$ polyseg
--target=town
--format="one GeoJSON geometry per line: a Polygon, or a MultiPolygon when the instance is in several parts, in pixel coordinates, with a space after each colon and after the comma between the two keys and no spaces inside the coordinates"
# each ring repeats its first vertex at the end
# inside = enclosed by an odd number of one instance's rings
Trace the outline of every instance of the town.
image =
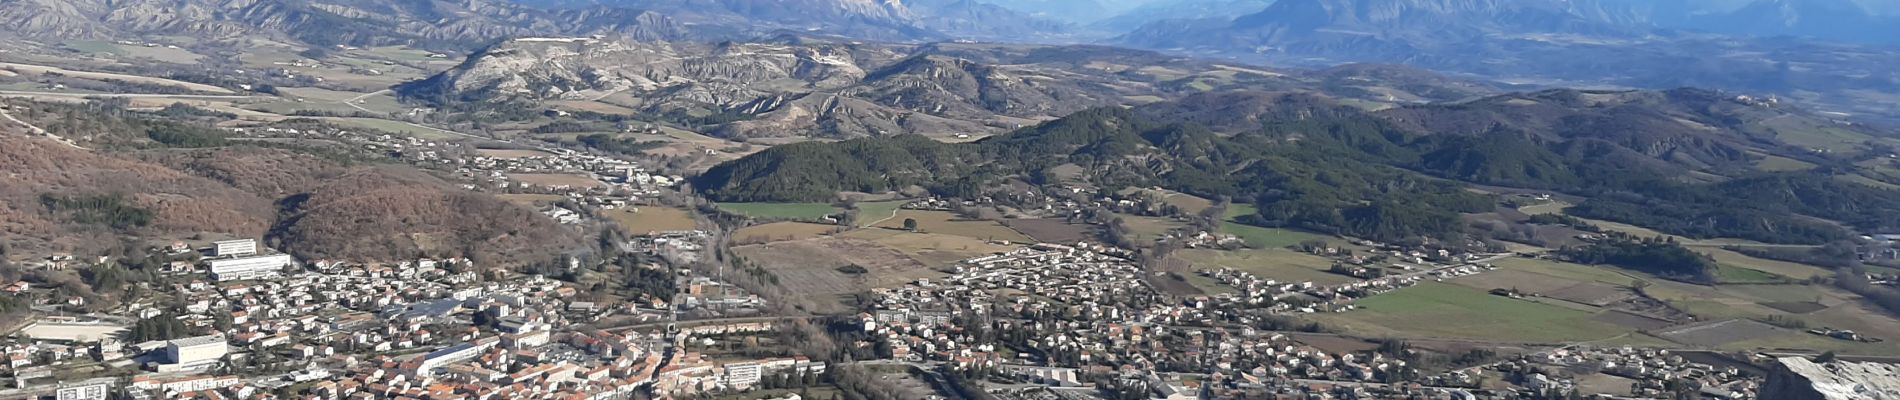
{"type": "MultiPolygon", "coordinates": [[[[385,158],[452,177],[461,188],[514,200],[567,227],[600,232],[598,249],[530,266],[490,265],[458,257],[386,261],[299,259],[258,238],[208,237],[157,244],[120,258],[55,254],[22,265],[32,271],[77,271],[105,287],[134,294],[104,306],[53,282],[0,281],[0,296],[27,304],[26,320],[7,322],[16,333],[0,344],[0,374],[11,378],[0,400],[206,399],[687,398],[926,398],[1069,399],[1388,398],[1475,399],[1642,398],[1770,399],[1856,374],[1875,376],[1893,367],[1860,359],[1811,361],[1806,355],[1577,340],[1503,342],[1348,335],[1310,318],[1366,312],[1366,301],[1427,286],[1469,282],[1502,301],[1592,303],[1591,296],[1489,283],[1505,261],[1562,259],[1552,251],[1308,239],[1279,250],[1327,263],[1325,279],[1287,279],[1229,266],[1184,270],[1166,266],[1156,249],[1232,253],[1256,245],[1221,228],[1218,218],[1194,214],[1144,192],[1108,193],[1080,187],[968,200],[936,197],[889,200],[884,234],[914,234],[931,229],[913,216],[1011,211],[1016,217],[1102,227],[1106,234],[1062,242],[985,238],[973,256],[928,269],[930,277],[876,285],[849,299],[849,312],[821,313],[758,282],[780,278],[734,250],[736,238],[752,249],[771,248],[772,236],[754,241],[712,219],[743,219],[681,191],[685,178],[618,157],[577,149],[516,145],[488,148],[321,125],[230,128],[232,134],[253,138],[339,141],[385,158]],[[1147,237],[1132,233],[1125,217],[1178,223],[1147,237]],[[117,265],[130,262],[147,276],[130,285],[117,265]],[[1164,286],[1197,285],[1217,289],[1190,296],[1164,286]],[[672,218],[664,228],[644,218],[672,218]]],[[[1595,305],[1678,331],[1717,329],[1739,320],[1703,322],[1645,294],[1623,300],[1603,288],[1595,305]]],[[[827,233],[849,231],[863,209],[854,205],[781,224],[821,225],[827,233]]],[[[1819,327],[1805,333],[1843,342],[1880,343],[1853,330],[1819,327]]],[[[870,274],[866,265],[836,267],[844,275],[870,274]]],[[[1576,235],[1585,242],[1609,241],[1611,235],[1576,235]]],[[[1891,378],[1873,378],[1871,384],[1893,387],[1891,378]]]]}
{"type": "MultiPolygon", "coordinates": [[[[159,304],[130,304],[127,317],[96,315],[43,318],[26,329],[28,340],[4,347],[15,386],[0,395],[92,399],[116,393],[136,398],[272,398],[281,393],[299,398],[626,398],[638,395],[668,398],[802,386],[838,379],[834,367],[807,354],[737,359],[694,351],[707,343],[772,335],[787,326],[771,318],[757,322],[675,321],[664,303],[601,309],[581,299],[573,288],[538,275],[489,280],[465,259],[421,259],[387,266],[323,260],[299,263],[244,239],[215,242],[204,265],[175,264],[176,287],[158,288],[181,315],[159,304]],[[100,329],[130,317],[143,318],[131,335],[147,335],[144,329],[210,329],[214,334],[126,343],[100,329]],[[137,369],[128,379],[100,378],[49,385],[34,382],[87,368],[137,369]],[[658,314],[648,330],[598,326],[605,319],[658,314]]],[[[1450,369],[1399,340],[1360,350],[1327,349],[1307,343],[1328,334],[1279,326],[1278,314],[1350,311],[1351,299],[1402,288],[1421,279],[1477,273],[1483,268],[1447,267],[1338,287],[1271,281],[1228,270],[1210,273],[1244,291],[1224,298],[1168,299],[1148,287],[1126,251],[1082,242],[1073,245],[1045,244],[964,261],[950,277],[876,291],[874,309],[836,323],[851,326],[853,364],[899,363],[943,374],[976,373],[1032,385],[987,389],[1005,398],[1086,395],[1100,391],[1158,398],[1329,397],[1522,398],[1577,391],[1575,376],[1603,374],[1629,382],[1627,395],[1646,398],[1687,391],[1712,398],[1753,399],[1772,374],[1716,353],[1689,357],[1663,350],[1577,345],[1511,355],[1480,349],[1457,355],[1450,369]],[[1499,379],[1512,384],[1502,391],[1484,380],[1499,379]]],[[[192,251],[182,244],[161,251],[192,251]]],[[[709,279],[681,277],[703,285],[709,279]]]]}

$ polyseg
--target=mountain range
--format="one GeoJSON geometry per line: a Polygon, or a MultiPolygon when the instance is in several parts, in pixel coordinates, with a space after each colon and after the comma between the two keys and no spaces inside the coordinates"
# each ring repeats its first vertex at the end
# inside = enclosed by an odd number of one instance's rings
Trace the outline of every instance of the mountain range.
{"type": "Polygon", "coordinates": [[[754,41],[788,33],[903,44],[977,39],[995,42],[1091,42],[1103,38],[1115,45],[1270,65],[1321,67],[1360,62],[1409,65],[1512,82],[1564,86],[1605,86],[1643,88],[1712,87],[1780,95],[1850,113],[1894,117],[1894,101],[1867,94],[1900,91],[1900,80],[1888,66],[1900,61],[1900,52],[1883,44],[1900,36],[1900,22],[1852,0],[1221,0],[1042,0],[1019,2],[960,0],[13,0],[0,2],[0,35],[37,40],[112,39],[165,35],[198,37],[209,41],[266,38],[315,46],[411,45],[463,53],[511,38],[599,36],[624,40],[684,42],[754,41]]]}
{"type": "Polygon", "coordinates": [[[858,42],[788,35],[757,42],[634,42],[585,38],[513,40],[476,53],[454,69],[397,88],[404,97],[445,107],[484,104],[558,108],[562,102],[596,101],[639,110],[648,115],[702,116],[715,114],[735,117],[708,130],[723,137],[801,136],[843,138],[872,135],[919,134],[936,136],[996,134],[1094,107],[1131,105],[1181,97],[1204,91],[1239,88],[1272,89],[1308,88],[1378,103],[1411,103],[1463,99],[1498,91],[1486,84],[1397,67],[1362,66],[1293,74],[1173,57],[1151,52],[1092,46],[1057,46],[939,43],[924,45],[858,42]]]}
{"type": "Polygon", "coordinates": [[[1208,18],[1227,17],[1256,12],[1273,4],[1275,0],[1179,0],[1175,1],[1157,1],[1147,2],[1114,16],[1093,21],[1089,26],[1105,32],[1124,33],[1149,23],[1167,20],[1192,20],[1208,18]]]}
{"type": "Polygon", "coordinates": [[[1843,30],[1855,30],[1854,42],[1875,42],[1900,37],[1900,26],[1844,0],[1760,0],[1725,12],[1684,2],[1639,2],[1623,0],[1282,0],[1259,12],[1227,19],[1173,20],[1150,23],[1117,39],[1122,45],[1278,64],[1320,66],[1357,62],[1396,63],[1517,82],[1564,86],[1603,86],[1643,88],[1708,87],[1788,96],[1837,111],[1893,118],[1892,100],[1866,96],[1864,91],[1892,93],[1900,90],[1900,78],[1883,66],[1900,60],[1900,51],[1879,44],[1852,44],[1814,25],[1837,24],[1843,30]],[[1695,26],[1727,27],[1727,33],[1709,33],[1691,29],[1695,26]]]}
{"type": "Polygon", "coordinates": [[[1900,16],[1876,14],[1861,4],[1851,0],[1760,0],[1729,12],[1692,15],[1676,27],[1720,33],[1755,36],[1801,36],[1856,43],[1900,44],[1900,39],[1894,36],[1900,32],[1900,16]]]}
{"type": "Polygon", "coordinates": [[[875,40],[941,40],[954,38],[1015,39],[1054,37],[1065,34],[1069,26],[1057,20],[1033,16],[1001,6],[972,0],[570,0],[521,0],[519,3],[554,9],[633,9],[657,12],[695,26],[716,26],[732,30],[728,34],[788,31],[836,35],[875,40]]]}
{"type": "Polygon", "coordinates": [[[647,11],[601,7],[552,11],[489,0],[319,0],[297,1],[246,0],[13,0],[0,3],[0,22],[7,23],[6,35],[41,40],[91,39],[96,40],[134,38],[149,35],[187,35],[211,41],[248,37],[270,37],[317,46],[401,44],[446,47],[476,45],[511,36],[542,34],[614,34],[653,39],[682,37],[693,31],[663,16],[647,11]]]}
{"type": "Polygon", "coordinates": [[[1853,0],[1593,0],[1207,0],[1027,0],[1023,1],[937,0],[142,0],[11,0],[0,3],[0,22],[7,22],[6,33],[32,38],[94,39],[167,34],[188,34],[211,39],[260,34],[292,38],[319,45],[412,43],[477,45],[511,37],[604,34],[647,39],[740,39],[786,31],[885,41],[969,39],[1046,42],[1087,40],[1104,32],[1122,35],[1121,43],[1157,47],[1301,50],[1300,41],[1398,41],[1400,46],[1463,40],[1478,35],[1573,34],[1604,38],[1635,38],[1666,30],[1695,30],[1742,36],[1802,36],[1857,43],[1890,43],[1897,35],[1893,16],[1874,11],[1853,0]],[[1423,33],[1438,33],[1431,41],[1420,40],[1423,33]]]}
{"type": "Polygon", "coordinates": [[[889,41],[944,40],[954,38],[1047,38],[1065,35],[1065,23],[1032,17],[1001,7],[969,0],[919,0],[907,2],[862,0],[638,0],[591,1],[541,0],[519,3],[500,0],[11,0],[0,3],[0,21],[8,25],[0,34],[46,40],[137,38],[146,35],[186,35],[213,41],[261,35],[316,45],[410,45],[461,50],[512,37],[560,35],[574,36],[601,35],[647,40],[708,40],[741,39],[787,31],[889,41]]]}

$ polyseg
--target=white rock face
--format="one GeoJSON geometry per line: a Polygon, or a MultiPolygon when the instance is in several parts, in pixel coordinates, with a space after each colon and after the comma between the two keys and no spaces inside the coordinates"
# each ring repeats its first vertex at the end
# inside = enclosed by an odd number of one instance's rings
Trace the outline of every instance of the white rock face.
{"type": "Polygon", "coordinates": [[[637,44],[580,38],[534,38],[503,44],[471,57],[465,64],[431,80],[437,89],[461,98],[487,101],[592,100],[622,92],[641,98],[658,96],[724,108],[766,97],[785,90],[832,90],[862,79],[866,73],[852,56],[841,48],[747,44],[711,45],[652,43],[637,44]]]}
{"type": "Polygon", "coordinates": [[[1032,47],[864,43],[784,35],[766,42],[648,42],[566,37],[517,39],[475,54],[458,67],[399,89],[406,96],[427,101],[535,105],[553,101],[600,101],[640,111],[647,116],[716,115],[712,133],[729,137],[805,136],[839,138],[913,133],[942,136],[995,134],[1088,108],[1127,105],[1131,96],[1149,96],[1169,90],[1084,60],[1098,58],[1166,63],[1170,61],[1076,48],[1039,49],[1032,47]]]}
{"type": "Polygon", "coordinates": [[[1760,395],[1764,399],[1817,400],[1885,400],[1900,399],[1900,365],[1868,362],[1833,361],[1819,365],[1803,357],[1785,357],[1778,359],[1778,368],[1771,374],[1760,395]]]}

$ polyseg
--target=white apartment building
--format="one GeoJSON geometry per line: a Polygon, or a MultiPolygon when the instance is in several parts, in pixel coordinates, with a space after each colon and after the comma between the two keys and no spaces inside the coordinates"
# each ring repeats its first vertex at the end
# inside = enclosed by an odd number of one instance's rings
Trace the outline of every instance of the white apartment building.
{"type": "Polygon", "coordinates": [[[489,337],[459,344],[426,354],[419,363],[416,371],[418,376],[427,376],[432,374],[435,369],[475,358],[479,356],[484,352],[496,346],[500,342],[499,338],[489,337]]]}
{"type": "Polygon", "coordinates": [[[741,390],[749,388],[761,381],[763,372],[763,365],[756,362],[740,362],[725,365],[725,369],[728,387],[741,390]]]}
{"type": "Polygon", "coordinates": [[[236,240],[217,241],[213,243],[213,256],[220,257],[231,257],[253,255],[257,253],[257,243],[255,239],[240,239],[236,240]]]}
{"type": "Polygon", "coordinates": [[[277,276],[283,268],[294,265],[294,261],[291,256],[284,254],[276,255],[226,259],[212,260],[208,262],[212,278],[219,281],[257,279],[277,276]]]}

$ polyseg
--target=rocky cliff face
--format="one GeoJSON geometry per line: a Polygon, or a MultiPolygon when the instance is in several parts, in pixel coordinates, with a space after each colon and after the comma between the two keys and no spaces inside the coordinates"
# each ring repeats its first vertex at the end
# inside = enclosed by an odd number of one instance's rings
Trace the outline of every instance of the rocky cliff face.
{"type": "Polygon", "coordinates": [[[101,3],[82,1],[48,0],[21,0],[17,1],[0,2],[0,23],[14,33],[32,36],[57,37],[66,37],[82,39],[102,38],[110,34],[110,30],[99,24],[93,17],[104,13],[101,3]]]}
{"type": "Polygon", "coordinates": [[[1879,398],[1900,393],[1900,368],[1890,364],[1867,362],[1832,361],[1824,363],[1818,363],[1799,357],[1786,357],[1777,359],[1759,393],[1760,398],[1799,400],[1823,400],[1879,398]]]}
{"type": "Polygon", "coordinates": [[[792,87],[813,90],[835,90],[865,77],[861,63],[893,59],[899,54],[872,49],[866,53],[847,45],[710,44],[653,42],[635,43],[585,38],[525,38],[498,45],[476,54],[456,68],[404,88],[405,95],[447,101],[515,102],[524,101],[597,99],[612,93],[629,92],[645,97],[729,106],[758,99],[774,92],[765,83],[795,81],[792,87]]]}

